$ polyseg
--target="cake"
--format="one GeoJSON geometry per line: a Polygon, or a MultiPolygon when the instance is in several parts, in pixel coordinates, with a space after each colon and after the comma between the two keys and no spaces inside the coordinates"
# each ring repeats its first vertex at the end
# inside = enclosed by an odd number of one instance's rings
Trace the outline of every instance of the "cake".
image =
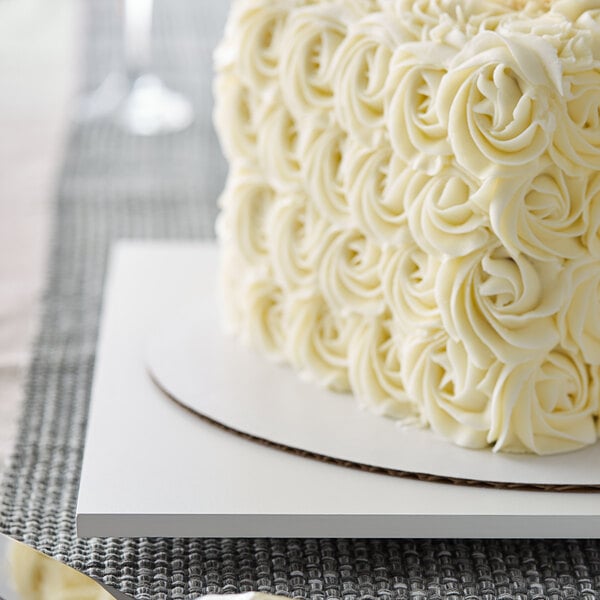
{"type": "MultiPolygon", "coordinates": [[[[3,573],[4,577],[8,576],[20,600],[115,600],[114,596],[104,589],[99,583],[79,572],[21,543],[14,543],[11,548],[9,558],[10,573],[3,573]]],[[[258,592],[247,592],[227,595],[230,600],[279,600],[281,596],[258,592]]],[[[202,600],[222,600],[223,594],[209,594],[201,596],[202,600]]]]}
{"type": "Polygon", "coordinates": [[[600,0],[311,0],[237,0],[232,7],[223,39],[215,55],[215,124],[230,168],[217,227],[221,253],[221,291],[227,329],[266,357],[290,365],[302,376],[333,390],[352,393],[359,405],[378,414],[426,428],[460,446],[508,452],[550,454],[575,450],[596,442],[598,435],[600,345],[600,0]]]}
{"type": "Polygon", "coordinates": [[[21,543],[14,543],[11,547],[9,558],[10,566],[10,573],[3,573],[3,577],[9,577],[20,600],[114,600],[114,597],[99,584],[81,573],[21,543]]]}

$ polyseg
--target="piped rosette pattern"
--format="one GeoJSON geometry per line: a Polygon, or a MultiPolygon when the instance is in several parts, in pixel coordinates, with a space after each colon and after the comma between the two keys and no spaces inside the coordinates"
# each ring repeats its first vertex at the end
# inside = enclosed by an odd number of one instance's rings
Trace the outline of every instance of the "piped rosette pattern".
{"type": "Polygon", "coordinates": [[[465,447],[544,454],[571,451],[596,442],[598,435],[600,355],[600,0],[236,0],[216,55],[215,122],[231,170],[221,199],[218,235],[222,249],[221,288],[227,327],[243,341],[273,359],[292,365],[302,376],[335,390],[353,393],[359,404],[381,415],[431,428],[435,433],[465,447]]]}

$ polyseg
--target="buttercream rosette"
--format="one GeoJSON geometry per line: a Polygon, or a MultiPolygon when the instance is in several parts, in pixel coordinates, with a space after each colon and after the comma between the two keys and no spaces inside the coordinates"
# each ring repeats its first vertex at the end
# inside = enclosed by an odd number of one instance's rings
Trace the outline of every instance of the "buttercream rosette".
{"type": "Polygon", "coordinates": [[[600,0],[236,0],[216,58],[215,121],[231,170],[222,198],[218,233],[223,252],[221,279],[227,324],[243,341],[321,385],[353,394],[359,404],[381,415],[430,427],[437,434],[465,447],[545,454],[571,451],[596,442],[598,435],[600,344],[600,0]]]}

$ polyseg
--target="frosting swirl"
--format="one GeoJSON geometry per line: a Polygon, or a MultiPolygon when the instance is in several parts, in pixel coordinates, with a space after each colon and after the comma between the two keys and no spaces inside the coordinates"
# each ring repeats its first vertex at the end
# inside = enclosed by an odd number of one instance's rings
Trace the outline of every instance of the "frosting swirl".
{"type": "Polygon", "coordinates": [[[490,239],[487,214],[479,208],[474,198],[480,184],[477,180],[463,173],[459,168],[448,166],[433,177],[421,172],[413,172],[408,180],[404,194],[407,207],[408,224],[412,235],[419,246],[434,255],[443,254],[451,256],[464,256],[484,246],[490,239]]]}
{"type": "Polygon", "coordinates": [[[474,364],[484,369],[497,359],[510,365],[525,360],[536,354],[547,352],[558,342],[559,335],[554,318],[559,309],[563,293],[555,284],[561,269],[560,265],[552,262],[535,264],[523,255],[511,257],[501,245],[495,243],[464,257],[446,258],[439,269],[436,285],[436,297],[444,326],[452,339],[463,342],[474,364]]]}
{"type": "MultiPolygon", "coordinates": [[[[600,60],[600,7],[595,0],[589,0],[576,3],[573,8],[579,7],[584,10],[577,15],[575,24],[580,31],[589,32],[591,37],[590,42],[593,57],[595,61],[600,60]]],[[[566,5],[565,0],[559,1],[556,5],[566,5]]]]}
{"type": "Polygon", "coordinates": [[[269,250],[267,230],[268,215],[275,203],[274,191],[269,187],[256,170],[241,167],[234,170],[230,176],[225,190],[219,201],[223,211],[218,223],[219,236],[224,242],[228,242],[236,246],[243,257],[250,263],[260,263],[267,257],[269,250]]]}
{"type": "Polygon", "coordinates": [[[410,335],[405,341],[402,354],[402,378],[409,396],[420,399],[423,422],[427,423],[435,432],[461,446],[472,448],[480,448],[487,445],[487,435],[490,424],[491,404],[488,390],[489,384],[486,380],[486,371],[475,366],[463,345],[452,341],[442,329],[436,329],[410,335]]]}
{"type": "Polygon", "coordinates": [[[347,161],[345,165],[347,198],[350,205],[353,221],[360,230],[375,242],[396,242],[406,235],[404,201],[399,175],[403,172],[404,164],[393,155],[390,147],[384,144],[374,149],[366,148],[356,142],[347,147],[347,161]]]}
{"type": "Polygon", "coordinates": [[[347,160],[347,154],[348,142],[346,133],[335,124],[326,124],[313,128],[310,134],[304,137],[302,172],[312,201],[320,212],[330,221],[340,226],[348,226],[350,219],[350,209],[344,186],[344,164],[347,160]]]}
{"type": "Polygon", "coordinates": [[[286,338],[284,326],[285,305],[285,297],[282,289],[276,285],[267,269],[255,269],[253,273],[245,278],[240,289],[241,297],[244,298],[240,337],[244,344],[256,348],[271,359],[279,362],[284,359],[283,351],[286,338]]]}
{"type": "Polygon", "coordinates": [[[591,255],[597,259],[600,259],[600,173],[589,178],[586,193],[586,204],[589,208],[589,221],[583,236],[583,241],[591,255]]]}
{"type": "Polygon", "coordinates": [[[390,73],[386,87],[387,115],[386,123],[389,131],[390,141],[395,152],[414,168],[421,169],[431,173],[438,171],[444,162],[449,160],[452,150],[446,127],[440,120],[436,98],[442,80],[447,71],[445,67],[455,52],[449,47],[430,42],[401,45],[395,53],[390,65],[390,73]]]}
{"type": "Polygon", "coordinates": [[[558,325],[561,336],[561,344],[567,350],[573,353],[581,352],[586,362],[595,365],[600,365],[600,273],[598,258],[585,257],[579,260],[572,261],[568,264],[558,285],[567,290],[568,301],[563,304],[558,315],[558,325]]]}
{"type": "Polygon", "coordinates": [[[588,225],[587,178],[579,177],[569,177],[554,164],[548,164],[533,175],[500,179],[494,187],[489,204],[489,210],[491,226],[498,237],[512,254],[524,253],[539,260],[549,260],[575,258],[582,255],[585,249],[581,239],[588,225]]]}
{"type": "MultiPolygon", "coordinates": [[[[467,17],[466,30],[467,36],[471,37],[482,31],[495,31],[511,14],[515,7],[516,2],[508,2],[505,0],[463,0],[462,4],[464,12],[467,17]]],[[[528,1],[520,14],[526,14],[534,11],[537,13],[543,12],[543,8],[538,0],[528,1]]]]}
{"type": "Polygon", "coordinates": [[[224,39],[229,42],[231,50],[234,55],[238,73],[244,83],[252,89],[264,89],[275,84],[277,80],[279,61],[284,39],[284,33],[286,22],[291,10],[295,4],[295,0],[253,0],[249,1],[234,3],[224,39]]]}
{"type": "Polygon", "coordinates": [[[580,355],[567,353],[557,348],[543,357],[517,365],[505,365],[500,372],[492,397],[493,415],[489,438],[496,443],[493,449],[514,452],[533,452],[539,454],[551,454],[575,450],[595,442],[597,438],[594,416],[598,413],[598,387],[580,355]]]}
{"type": "Polygon", "coordinates": [[[431,30],[435,29],[442,20],[449,19],[458,30],[464,23],[462,7],[460,2],[449,2],[446,0],[394,0],[394,11],[404,22],[409,23],[411,28],[415,33],[415,39],[420,40],[424,40],[429,37],[431,30]]]}
{"type": "Polygon", "coordinates": [[[600,70],[596,67],[585,72],[565,77],[565,91],[566,101],[561,104],[557,129],[551,150],[552,157],[560,167],[571,174],[586,174],[587,170],[599,171],[600,164],[600,70]]]}
{"type": "Polygon", "coordinates": [[[214,85],[214,91],[216,99],[213,118],[220,138],[224,154],[229,161],[241,158],[253,162],[256,158],[257,134],[256,116],[257,112],[257,100],[250,90],[235,75],[226,72],[217,76],[214,85]]]}
{"type": "Polygon", "coordinates": [[[406,393],[402,380],[400,363],[401,347],[393,331],[393,323],[383,315],[373,319],[355,320],[355,329],[349,345],[349,376],[353,391],[361,405],[378,414],[405,420],[415,420],[418,416],[418,406],[415,400],[406,393]]]}
{"type": "Polygon", "coordinates": [[[336,391],[349,391],[348,368],[348,349],[352,328],[348,320],[334,314],[329,308],[321,296],[316,295],[308,297],[293,297],[288,307],[286,353],[292,365],[299,369],[304,376],[336,391]]]}
{"type": "Polygon", "coordinates": [[[399,21],[381,14],[376,14],[368,16],[351,26],[346,37],[338,48],[333,67],[335,96],[343,101],[336,102],[334,108],[337,119],[344,129],[354,137],[371,146],[377,145],[382,139],[384,132],[384,111],[385,93],[390,61],[395,47],[410,38],[406,30],[399,21]]]}
{"type": "MultiPolygon", "coordinates": [[[[598,14],[600,11],[600,0],[584,0],[574,3],[569,0],[554,0],[551,7],[551,13],[565,15],[570,21],[579,23],[583,18],[588,17],[594,13],[598,14]]],[[[585,26],[589,25],[586,21],[585,26]]]]}
{"type": "Polygon", "coordinates": [[[298,125],[283,103],[279,99],[275,99],[261,114],[258,124],[258,155],[267,180],[275,189],[286,193],[301,188],[302,184],[300,160],[300,135],[298,125]]]}
{"type": "Polygon", "coordinates": [[[553,8],[549,13],[533,17],[518,19],[513,18],[505,20],[498,30],[501,33],[518,33],[542,39],[554,47],[561,64],[561,68],[564,74],[580,72],[591,68],[594,63],[591,39],[592,35],[589,30],[581,30],[569,19],[553,8]]]}
{"type": "Polygon", "coordinates": [[[390,246],[384,251],[380,267],[382,286],[384,297],[393,317],[399,328],[403,333],[408,333],[418,328],[430,327],[434,325],[441,326],[440,313],[435,296],[435,289],[437,274],[440,267],[440,261],[436,256],[426,252],[413,242],[407,242],[399,246],[390,246]]]}
{"type": "Polygon", "coordinates": [[[554,48],[542,39],[524,35],[502,36],[496,33],[484,31],[473,37],[450,64],[448,73],[443,77],[437,98],[437,111],[447,129],[453,153],[458,163],[475,176],[482,178],[490,175],[503,173],[512,175],[530,170],[532,164],[547,150],[556,127],[556,111],[549,100],[560,94],[562,87],[561,67],[554,48]]]}
{"type": "Polygon", "coordinates": [[[328,223],[320,216],[313,205],[308,203],[303,195],[285,197],[277,201],[270,213],[267,225],[269,251],[275,277],[282,287],[287,290],[297,290],[303,294],[311,294],[315,292],[317,277],[317,266],[323,247],[321,242],[327,235],[328,223]]]}
{"type": "Polygon", "coordinates": [[[346,23],[350,18],[348,7],[341,3],[334,2],[321,5],[310,5],[293,12],[288,20],[285,35],[286,43],[282,45],[282,52],[279,65],[282,93],[288,109],[297,119],[307,113],[328,110],[333,107],[333,93],[331,87],[333,58],[338,47],[344,38],[346,31],[346,23]]]}
{"type": "Polygon", "coordinates": [[[379,246],[371,242],[357,230],[348,229],[334,232],[324,240],[325,244],[318,272],[320,289],[328,304],[334,309],[342,314],[354,312],[367,316],[381,314],[385,308],[379,275],[379,265],[381,258],[381,250],[379,246]]]}

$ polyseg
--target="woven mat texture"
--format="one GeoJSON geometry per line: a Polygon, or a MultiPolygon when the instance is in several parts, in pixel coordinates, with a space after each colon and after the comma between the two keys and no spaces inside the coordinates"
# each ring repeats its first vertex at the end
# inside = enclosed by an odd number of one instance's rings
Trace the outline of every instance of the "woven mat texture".
{"type": "MultiPolygon", "coordinates": [[[[211,123],[211,52],[222,30],[227,3],[220,0],[156,0],[156,62],[167,83],[193,97],[198,117],[194,127],[181,134],[149,139],[134,138],[123,133],[107,121],[73,125],[55,205],[55,226],[42,328],[38,338],[28,380],[26,401],[12,461],[1,488],[0,529],[92,576],[140,599],[189,599],[204,593],[229,593],[257,590],[301,598],[382,598],[520,599],[597,598],[600,587],[600,546],[597,541],[511,541],[275,539],[76,539],[74,517],[107,253],[112,242],[121,237],[195,239],[212,236],[217,197],[227,172],[211,123]]],[[[89,89],[100,83],[120,54],[117,1],[86,0],[85,82],[89,89]]]]}

